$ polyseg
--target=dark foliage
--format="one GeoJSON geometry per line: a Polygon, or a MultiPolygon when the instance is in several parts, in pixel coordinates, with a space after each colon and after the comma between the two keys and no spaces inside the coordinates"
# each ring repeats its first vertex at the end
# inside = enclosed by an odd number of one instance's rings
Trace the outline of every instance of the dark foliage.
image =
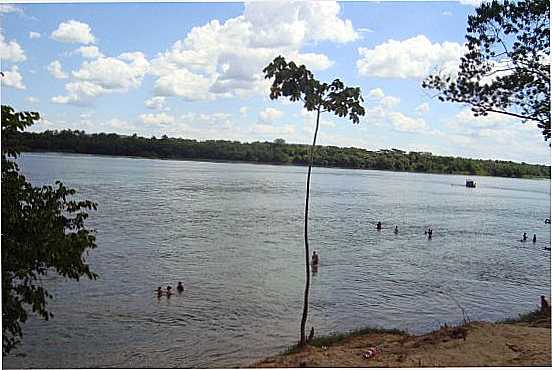
{"type": "Polygon", "coordinates": [[[42,287],[41,278],[51,272],[77,281],[82,275],[95,280],[96,274],[91,272],[83,257],[83,253],[90,248],[95,248],[95,238],[90,230],[86,229],[84,223],[88,216],[86,210],[96,209],[96,204],[90,201],[78,201],[70,200],[76,191],[68,188],[58,181],[55,186],[33,187],[19,172],[18,166],[13,159],[17,158],[20,131],[33,124],[39,117],[38,113],[21,112],[17,113],[10,107],[2,105],[2,173],[1,177],[2,269],[2,318],[3,354],[9,353],[16,345],[22,335],[21,324],[27,320],[29,308],[46,321],[54,315],[46,309],[47,299],[53,297],[42,287]]]}
{"type": "MultiPolygon", "coordinates": [[[[82,131],[62,130],[64,131],[46,131],[42,133],[16,133],[12,139],[13,144],[18,146],[23,151],[43,151],[141,157],[171,159],[191,159],[241,161],[261,163],[308,165],[310,145],[286,144],[283,139],[276,139],[273,143],[267,142],[242,143],[234,141],[213,140],[201,141],[186,139],[164,137],[159,139],[134,136],[123,136],[115,134],[87,134],[82,131]]],[[[433,155],[427,152],[405,152],[397,149],[373,151],[355,148],[341,148],[333,146],[318,146],[314,154],[314,161],[317,166],[347,168],[451,174],[458,174],[509,177],[550,177],[550,166],[516,163],[509,161],[471,159],[433,155]]]]}
{"type": "Polygon", "coordinates": [[[477,9],[475,14],[468,17],[467,38],[467,51],[461,60],[458,77],[436,75],[430,76],[423,82],[423,87],[439,90],[439,100],[469,104],[475,116],[483,116],[491,112],[514,116],[525,122],[535,122],[542,132],[546,141],[550,138],[550,6],[549,0],[501,1],[494,1],[484,3],[477,9]]]}

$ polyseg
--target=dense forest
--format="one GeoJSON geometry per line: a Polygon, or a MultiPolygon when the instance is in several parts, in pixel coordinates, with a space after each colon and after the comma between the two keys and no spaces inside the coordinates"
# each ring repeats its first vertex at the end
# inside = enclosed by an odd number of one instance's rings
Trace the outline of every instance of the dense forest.
{"type": "MultiPolygon", "coordinates": [[[[22,151],[44,151],[124,156],[134,156],[151,158],[240,161],[279,164],[305,165],[308,160],[308,145],[296,144],[288,144],[282,139],[277,139],[272,142],[241,143],[236,141],[214,140],[199,141],[188,139],[161,137],[144,138],[136,135],[128,136],[110,133],[88,134],[83,131],[58,130],[39,133],[23,132],[9,139],[22,151]]],[[[453,174],[482,175],[509,177],[550,177],[550,166],[536,165],[506,161],[471,159],[433,155],[427,152],[406,152],[396,149],[373,151],[355,148],[342,148],[334,146],[318,146],[315,156],[315,166],[331,167],[453,174]]]]}

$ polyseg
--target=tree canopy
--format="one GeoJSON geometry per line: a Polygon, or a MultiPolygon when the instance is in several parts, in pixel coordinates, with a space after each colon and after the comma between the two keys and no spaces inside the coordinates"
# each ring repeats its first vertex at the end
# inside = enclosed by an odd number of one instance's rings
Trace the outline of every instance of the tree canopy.
{"type": "Polygon", "coordinates": [[[422,87],[439,90],[439,100],[468,104],[476,116],[485,116],[492,112],[520,118],[524,122],[534,122],[541,129],[545,140],[550,139],[550,6],[549,0],[501,1],[494,0],[490,2],[484,2],[468,19],[466,51],[462,57],[457,76],[438,74],[429,76],[423,83],[422,87]]]}
{"type": "Polygon", "coordinates": [[[41,284],[41,277],[51,273],[56,273],[64,277],[77,280],[84,276],[94,280],[98,275],[91,271],[83,256],[84,251],[96,247],[93,231],[86,228],[84,223],[88,216],[87,210],[96,210],[96,204],[88,200],[82,201],[71,200],[76,190],[65,187],[60,181],[54,186],[33,187],[19,171],[19,167],[14,160],[19,153],[15,138],[18,132],[33,124],[40,116],[35,112],[15,112],[11,107],[2,105],[1,131],[2,139],[1,203],[2,249],[2,330],[3,354],[9,353],[16,345],[22,335],[21,324],[27,320],[29,308],[45,321],[54,316],[46,307],[48,298],[53,298],[41,284]]]}
{"type": "MultiPolygon", "coordinates": [[[[11,143],[17,144],[21,151],[78,153],[123,156],[135,156],[148,158],[238,161],[259,163],[308,165],[310,145],[285,143],[283,138],[277,139],[272,142],[263,142],[241,143],[236,141],[216,140],[197,141],[192,139],[176,138],[158,139],[141,137],[135,134],[130,136],[101,133],[88,134],[83,131],[71,130],[31,132],[17,132],[11,143]]],[[[481,175],[508,177],[550,177],[550,166],[521,163],[499,160],[487,160],[435,155],[428,152],[404,151],[397,149],[384,149],[373,151],[351,147],[324,146],[318,145],[314,155],[315,166],[433,173],[481,175]]]]}

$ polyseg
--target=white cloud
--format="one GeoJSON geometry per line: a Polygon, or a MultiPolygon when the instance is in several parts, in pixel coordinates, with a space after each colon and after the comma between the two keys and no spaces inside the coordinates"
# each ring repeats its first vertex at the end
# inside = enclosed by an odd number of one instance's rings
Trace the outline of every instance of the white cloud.
{"type": "Polygon", "coordinates": [[[1,78],[2,83],[6,86],[7,86],[22,90],[26,88],[23,82],[23,81],[22,77],[18,70],[18,66],[12,66],[11,70],[7,70],[3,71],[4,77],[1,78]]]}
{"type": "Polygon", "coordinates": [[[93,99],[104,94],[110,92],[98,84],[92,82],[86,81],[78,81],[74,82],[66,83],[65,88],[68,94],[65,96],[56,96],[51,99],[52,102],[60,104],[64,104],[87,105],[91,103],[93,99]]]}
{"type": "Polygon", "coordinates": [[[400,102],[400,98],[392,96],[386,96],[382,98],[381,97],[380,104],[386,109],[390,109],[396,107],[400,102]]]}
{"type": "Polygon", "coordinates": [[[57,29],[51,33],[51,37],[55,40],[62,42],[68,43],[72,43],[91,44],[95,43],[95,36],[91,33],[91,29],[88,24],[74,20],[69,20],[69,21],[60,23],[57,29]]]}
{"type": "Polygon", "coordinates": [[[241,106],[243,107],[240,107],[239,111],[241,116],[243,117],[247,116],[247,114],[248,108],[245,106],[241,106]]]}
{"type": "Polygon", "coordinates": [[[385,96],[383,90],[380,88],[377,88],[370,90],[368,96],[371,97],[378,99],[380,99],[384,97],[385,96]]]}
{"type": "Polygon", "coordinates": [[[40,38],[41,36],[41,34],[37,32],[31,31],[29,33],[29,38],[31,39],[40,38]]]}
{"type": "Polygon", "coordinates": [[[141,121],[146,124],[171,124],[175,122],[175,118],[174,117],[163,112],[155,114],[141,114],[140,117],[141,121]]]}
{"type": "Polygon", "coordinates": [[[161,110],[165,108],[166,98],[164,97],[157,96],[146,100],[144,103],[146,107],[150,109],[161,110]]]}
{"type": "Polygon", "coordinates": [[[96,46],[82,46],[75,50],[75,53],[80,53],[83,58],[92,59],[100,58],[104,56],[99,50],[100,49],[96,46]]]}
{"type": "Polygon", "coordinates": [[[210,79],[198,74],[195,74],[185,69],[179,69],[163,75],[155,82],[154,89],[155,95],[162,96],[179,96],[189,101],[202,100],[207,100],[212,98],[212,94],[209,92],[209,88],[212,81],[210,79]]]}
{"type": "Polygon", "coordinates": [[[356,40],[358,36],[349,20],[344,20],[339,17],[340,7],[336,2],[246,2],[243,14],[222,23],[215,19],[201,26],[193,27],[183,40],[176,41],[171,48],[160,54],[152,60],[150,72],[158,78],[155,84],[156,95],[171,96],[179,96],[189,100],[215,99],[220,97],[247,96],[251,94],[266,94],[271,82],[263,78],[262,69],[275,57],[279,55],[306,65],[313,70],[321,70],[329,68],[333,63],[326,55],[313,53],[300,53],[301,48],[309,41],[329,41],[342,43],[356,40]],[[192,88],[188,87],[187,81],[192,81],[192,88]]]}
{"type": "Polygon", "coordinates": [[[8,42],[6,42],[5,38],[0,29],[0,58],[4,61],[14,62],[15,63],[23,61],[27,59],[23,50],[16,40],[12,40],[8,42]]]}
{"type": "Polygon", "coordinates": [[[54,60],[48,65],[47,69],[54,78],[59,79],[64,79],[68,78],[67,73],[63,72],[61,64],[58,60],[54,60]]]}
{"type": "Polygon", "coordinates": [[[425,78],[433,69],[438,68],[444,71],[451,72],[455,71],[458,66],[460,58],[464,52],[464,46],[454,42],[433,43],[423,35],[418,36],[402,41],[390,40],[371,49],[365,48],[359,48],[358,50],[361,57],[357,62],[357,67],[360,75],[367,76],[385,78],[425,78]]]}
{"type": "Polygon", "coordinates": [[[260,112],[259,113],[259,121],[266,124],[270,124],[275,120],[283,116],[283,112],[278,110],[274,108],[269,107],[260,112]]]}
{"type": "Polygon", "coordinates": [[[12,4],[0,4],[0,13],[15,13],[22,14],[23,12],[23,10],[19,8],[12,4]]]}
{"type": "Polygon", "coordinates": [[[467,5],[475,7],[479,7],[483,1],[484,0],[459,0],[459,3],[463,5],[467,5]]]}
{"type": "Polygon", "coordinates": [[[424,119],[420,118],[415,118],[407,116],[402,113],[398,112],[389,112],[388,115],[389,120],[396,130],[402,132],[424,132],[428,130],[428,126],[424,119]]]}
{"type": "Polygon", "coordinates": [[[443,11],[441,14],[441,15],[446,16],[452,16],[452,12],[448,11],[443,11]]]}
{"type": "Polygon", "coordinates": [[[41,101],[37,98],[32,96],[29,96],[25,98],[26,101],[31,104],[35,104],[40,102],[41,101]]]}
{"type": "Polygon", "coordinates": [[[423,103],[421,104],[415,108],[415,111],[419,114],[424,114],[428,112],[429,112],[430,108],[428,103],[423,103]]]}
{"type": "Polygon", "coordinates": [[[132,88],[136,88],[140,86],[145,75],[149,67],[149,63],[141,52],[122,53],[117,57],[102,57],[92,61],[85,61],[81,66],[79,70],[72,72],[72,76],[76,81],[69,82],[65,87],[69,95],[53,97],[52,101],[63,104],[68,103],[80,105],[83,104],[89,104],[94,98],[108,93],[119,92],[125,92],[132,88]]]}
{"type": "Polygon", "coordinates": [[[358,33],[359,32],[366,33],[373,33],[374,31],[372,29],[368,28],[357,28],[358,33]]]}
{"type": "Polygon", "coordinates": [[[295,133],[296,129],[294,125],[289,124],[281,126],[274,126],[270,124],[258,123],[252,127],[252,132],[257,134],[282,135],[292,135],[295,133]]]}
{"type": "Polygon", "coordinates": [[[131,53],[123,53],[116,58],[110,57],[100,58],[90,62],[85,61],[79,70],[72,72],[73,76],[79,80],[94,82],[106,89],[117,89],[126,90],[140,86],[142,79],[149,67],[149,63],[141,52],[135,52],[131,53]]]}

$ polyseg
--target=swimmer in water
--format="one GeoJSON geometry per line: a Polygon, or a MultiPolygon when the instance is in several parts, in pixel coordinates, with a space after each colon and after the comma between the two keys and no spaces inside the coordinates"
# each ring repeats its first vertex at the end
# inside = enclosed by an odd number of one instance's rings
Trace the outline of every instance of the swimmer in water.
{"type": "Polygon", "coordinates": [[[379,230],[383,229],[382,228],[382,224],[379,220],[377,223],[376,229],[379,230]]]}
{"type": "Polygon", "coordinates": [[[157,295],[158,298],[162,296],[163,294],[162,288],[160,286],[156,289],[155,293],[156,291],[157,295]]]}
{"type": "Polygon", "coordinates": [[[395,226],[394,233],[397,234],[399,233],[398,226],[395,226]]]}
{"type": "Polygon", "coordinates": [[[166,291],[167,298],[168,297],[170,297],[173,293],[171,291],[172,287],[171,286],[167,286],[166,291]]]}
{"type": "Polygon", "coordinates": [[[176,288],[178,292],[178,293],[182,293],[184,289],[182,285],[182,282],[178,282],[177,288],[176,288]]]}
{"type": "Polygon", "coordinates": [[[314,266],[312,267],[317,267],[319,263],[319,255],[315,252],[317,251],[313,251],[312,257],[311,260],[311,264],[314,266]]]}

